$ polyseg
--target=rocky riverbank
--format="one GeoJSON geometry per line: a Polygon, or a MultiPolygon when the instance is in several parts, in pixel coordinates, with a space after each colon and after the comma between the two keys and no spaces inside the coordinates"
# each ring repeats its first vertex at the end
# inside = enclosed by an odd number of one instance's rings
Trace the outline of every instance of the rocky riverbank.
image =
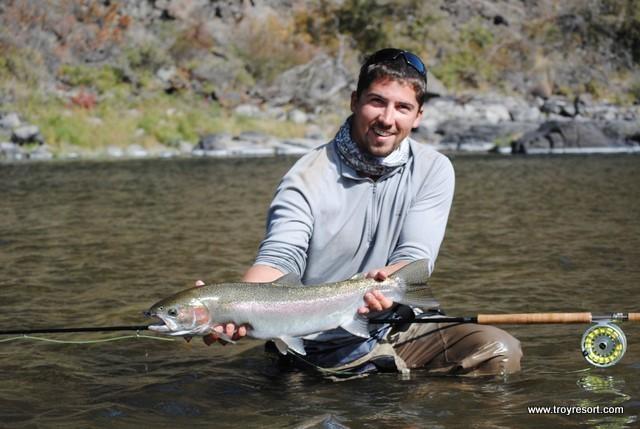
{"type": "Polygon", "coordinates": [[[286,0],[129,0],[109,1],[0,1],[0,159],[7,161],[88,158],[299,155],[330,139],[349,111],[348,102],[363,56],[381,47],[396,46],[416,52],[425,60],[429,70],[428,100],[423,121],[415,132],[415,138],[444,152],[550,153],[636,151],[639,143],[640,63],[640,0],[615,0],[599,2],[541,0],[537,2],[468,0],[437,0],[426,2],[371,0],[290,1],[286,0]]]}
{"type": "MultiPolygon", "coordinates": [[[[557,97],[530,101],[520,98],[489,94],[460,97],[434,94],[425,105],[423,121],[413,134],[414,138],[445,153],[494,153],[507,154],[640,152],[640,105],[622,107],[595,101],[586,95],[573,100],[557,97]]],[[[245,157],[291,155],[300,155],[329,140],[334,133],[333,129],[313,123],[314,116],[299,110],[293,110],[286,114],[281,109],[245,104],[236,108],[236,114],[278,122],[293,122],[306,125],[306,136],[297,138],[279,138],[262,132],[246,131],[237,134],[223,133],[204,134],[194,141],[182,140],[169,146],[159,144],[148,146],[133,143],[96,149],[81,150],[71,147],[56,151],[48,145],[37,124],[28,123],[18,112],[0,112],[0,160],[9,161],[67,159],[115,159],[161,157],[245,157]]],[[[349,113],[345,109],[343,118],[349,113]]]]}

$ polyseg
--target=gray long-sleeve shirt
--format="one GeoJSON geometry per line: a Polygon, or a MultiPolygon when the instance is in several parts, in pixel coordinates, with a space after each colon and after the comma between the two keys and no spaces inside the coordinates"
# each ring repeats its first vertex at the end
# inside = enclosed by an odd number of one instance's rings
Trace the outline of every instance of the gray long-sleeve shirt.
{"type": "Polygon", "coordinates": [[[405,260],[428,259],[431,274],[443,238],[454,192],[454,170],[448,158],[425,145],[409,140],[411,155],[407,163],[375,181],[360,175],[340,159],[333,141],[317,148],[297,161],[280,183],[269,210],[266,235],[259,248],[256,263],[273,267],[285,273],[298,273],[305,285],[344,280],[356,274],[405,260]]]}

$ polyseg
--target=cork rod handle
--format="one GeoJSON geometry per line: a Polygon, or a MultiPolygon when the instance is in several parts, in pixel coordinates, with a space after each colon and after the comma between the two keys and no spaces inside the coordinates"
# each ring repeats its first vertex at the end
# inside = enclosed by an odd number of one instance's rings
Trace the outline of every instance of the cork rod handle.
{"type": "MultiPolygon", "coordinates": [[[[591,323],[592,319],[592,314],[587,311],[582,313],[534,313],[512,314],[479,314],[477,317],[479,324],[551,324],[556,323],[560,324],[581,323],[591,323]]],[[[640,313],[629,313],[634,314],[640,317],[640,313]]]]}

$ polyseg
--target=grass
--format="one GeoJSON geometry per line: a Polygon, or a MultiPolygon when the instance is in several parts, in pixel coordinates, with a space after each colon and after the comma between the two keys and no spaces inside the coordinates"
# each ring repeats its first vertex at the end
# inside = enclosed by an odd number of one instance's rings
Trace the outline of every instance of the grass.
{"type": "Polygon", "coordinates": [[[38,125],[45,140],[54,153],[73,151],[100,152],[109,147],[125,147],[132,144],[138,144],[146,148],[150,148],[162,146],[177,147],[182,140],[193,144],[197,143],[199,137],[206,134],[224,132],[236,135],[244,131],[255,131],[278,137],[298,137],[304,134],[304,125],[258,118],[250,118],[230,113],[222,109],[217,103],[204,100],[194,101],[188,94],[176,95],[159,94],[148,98],[134,98],[126,100],[118,97],[106,98],[91,109],[81,108],[61,99],[32,96],[18,100],[14,107],[30,122],[38,125]]]}
{"type": "Polygon", "coordinates": [[[484,88],[496,83],[498,72],[495,62],[490,54],[495,44],[495,38],[492,32],[490,31],[477,20],[472,20],[464,26],[458,35],[455,43],[456,49],[451,51],[446,61],[433,67],[434,74],[439,77],[448,88],[460,89],[468,87],[473,88],[484,88]]]}

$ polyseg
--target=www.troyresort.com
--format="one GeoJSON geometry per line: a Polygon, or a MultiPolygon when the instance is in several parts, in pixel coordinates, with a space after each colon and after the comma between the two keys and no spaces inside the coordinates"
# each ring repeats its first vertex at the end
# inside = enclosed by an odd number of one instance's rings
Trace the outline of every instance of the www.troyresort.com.
{"type": "Polygon", "coordinates": [[[601,405],[593,406],[557,406],[530,406],[527,410],[529,414],[560,414],[564,415],[583,414],[624,414],[624,406],[599,406],[601,405]]]}

